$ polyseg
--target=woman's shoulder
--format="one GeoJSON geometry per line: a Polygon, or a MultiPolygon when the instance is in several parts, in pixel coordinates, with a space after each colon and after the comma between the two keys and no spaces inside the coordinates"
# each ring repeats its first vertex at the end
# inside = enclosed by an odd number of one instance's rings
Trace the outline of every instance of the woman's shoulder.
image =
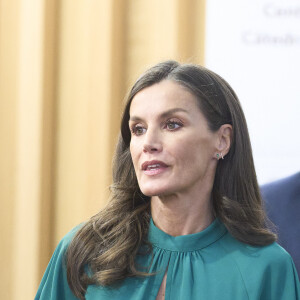
{"type": "Polygon", "coordinates": [[[49,263],[42,279],[36,295],[35,299],[51,300],[64,298],[65,299],[77,299],[73,294],[68,286],[66,273],[65,262],[64,260],[66,251],[73,238],[80,229],[84,224],[79,224],[67,233],[61,240],[57,246],[53,254],[49,263]]]}
{"type": "Polygon", "coordinates": [[[223,249],[237,261],[244,265],[248,266],[252,265],[258,265],[262,268],[271,268],[269,267],[280,269],[284,267],[290,267],[292,263],[292,259],[289,253],[276,242],[268,245],[262,246],[256,246],[247,244],[239,241],[233,237],[229,234],[227,234],[225,239],[223,239],[222,244],[223,249]]]}
{"type": "Polygon", "coordinates": [[[59,256],[64,255],[74,237],[79,230],[83,227],[84,223],[82,223],[74,227],[68,232],[63,237],[56,246],[55,250],[53,254],[52,258],[56,257],[57,258],[59,256]]]}
{"type": "Polygon", "coordinates": [[[81,223],[71,229],[60,241],[58,245],[59,246],[64,249],[66,249],[69,245],[78,231],[84,226],[84,223],[81,223]]]}
{"type": "Polygon", "coordinates": [[[298,299],[300,292],[300,288],[299,281],[295,267],[291,257],[288,252],[275,242],[271,244],[263,246],[255,246],[246,244],[237,240],[228,233],[220,243],[220,245],[224,252],[224,257],[228,258],[233,269],[237,270],[243,280],[250,299],[298,299]],[[261,284],[263,281],[264,285],[261,284]]]}

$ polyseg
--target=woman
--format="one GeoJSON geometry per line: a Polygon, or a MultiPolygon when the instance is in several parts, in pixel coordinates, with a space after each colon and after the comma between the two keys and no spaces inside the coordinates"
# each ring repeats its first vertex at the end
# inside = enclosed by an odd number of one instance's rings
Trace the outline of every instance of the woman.
{"type": "Polygon", "coordinates": [[[250,142],[245,119],[239,102],[233,90],[220,76],[202,67],[191,65],[182,65],[173,61],[167,61],[152,67],[138,79],[130,92],[121,123],[121,132],[115,156],[113,183],[111,187],[111,198],[107,207],[87,222],[64,237],[55,251],[40,285],[36,299],[249,299],[299,299],[299,282],[291,257],[275,242],[276,236],[267,229],[267,220],[263,210],[253,162],[250,142]]]}

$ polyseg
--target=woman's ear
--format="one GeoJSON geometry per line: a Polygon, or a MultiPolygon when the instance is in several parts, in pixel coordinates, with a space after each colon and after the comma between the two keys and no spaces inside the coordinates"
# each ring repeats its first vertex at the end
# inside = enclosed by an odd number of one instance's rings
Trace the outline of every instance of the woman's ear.
{"type": "Polygon", "coordinates": [[[218,143],[217,148],[218,152],[222,154],[222,156],[224,156],[229,152],[231,144],[232,134],[232,125],[228,124],[223,124],[218,130],[218,143]]]}

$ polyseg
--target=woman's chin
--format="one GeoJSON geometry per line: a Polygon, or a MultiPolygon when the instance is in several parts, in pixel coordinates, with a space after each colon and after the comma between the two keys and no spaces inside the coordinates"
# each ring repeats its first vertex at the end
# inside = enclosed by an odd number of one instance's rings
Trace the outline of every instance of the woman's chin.
{"type": "Polygon", "coordinates": [[[141,188],[142,193],[146,196],[150,197],[159,196],[165,196],[172,193],[169,189],[165,188],[157,188],[150,187],[152,188],[143,187],[145,188],[141,188]]]}
{"type": "Polygon", "coordinates": [[[151,190],[142,190],[142,192],[145,196],[149,197],[158,196],[158,192],[151,190]]]}

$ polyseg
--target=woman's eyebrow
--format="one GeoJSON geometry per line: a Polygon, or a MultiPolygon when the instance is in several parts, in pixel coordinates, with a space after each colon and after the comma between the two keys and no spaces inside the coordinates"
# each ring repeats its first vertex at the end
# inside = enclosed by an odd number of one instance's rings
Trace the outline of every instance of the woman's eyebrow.
{"type": "MultiPolygon", "coordinates": [[[[159,115],[160,118],[164,118],[168,116],[174,114],[172,113],[181,112],[188,113],[188,111],[182,108],[172,108],[174,109],[170,109],[164,112],[159,115]]],[[[141,121],[142,119],[141,117],[135,116],[130,116],[129,122],[130,121],[141,121]]]]}
{"type": "Polygon", "coordinates": [[[142,118],[141,118],[137,116],[130,116],[129,121],[142,121],[142,118]]]}
{"type": "Polygon", "coordinates": [[[188,113],[188,111],[182,108],[174,108],[169,110],[168,110],[162,113],[162,114],[159,116],[163,118],[173,114],[174,113],[179,112],[183,112],[188,113]]]}

